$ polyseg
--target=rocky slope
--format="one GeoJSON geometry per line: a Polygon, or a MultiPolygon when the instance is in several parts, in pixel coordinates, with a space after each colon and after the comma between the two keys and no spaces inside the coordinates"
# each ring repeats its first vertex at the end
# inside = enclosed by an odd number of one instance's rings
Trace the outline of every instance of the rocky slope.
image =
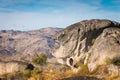
{"type": "Polygon", "coordinates": [[[7,60],[16,60],[25,59],[29,60],[31,58],[35,56],[35,53],[39,54],[41,53],[45,53],[49,58],[52,57],[51,52],[51,50],[54,46],[55,42],[52,38],[52,34],[53,35],[60,30],[62,29],[58,28],[52,28],[48,27],[50,28],[44,28],[39,30],[27,31],[22,31],[6,30],[0,30],[0,57],[1,57],[0,59],[7,60]]]}
{"type": "Polygon", "coordinates": [[[120,61],[120,25],[118,22],[107,20],[91,19],[93,20],[85,20],[74,24],[69,26],[63,30],[62,30],[53,36],[56,41],[58,46],[54,48],[53,53],[53,55],[57,58],[60,63],[69,65],[70,66],[73,68],[77,68],[76,64],[79,62],[84,63],[82,64],[87,64],[90,71],[92,71],[96,69],[98,65],[106,64],[106,59],[110,59],[112,62],[119,63],[120,61]]]}

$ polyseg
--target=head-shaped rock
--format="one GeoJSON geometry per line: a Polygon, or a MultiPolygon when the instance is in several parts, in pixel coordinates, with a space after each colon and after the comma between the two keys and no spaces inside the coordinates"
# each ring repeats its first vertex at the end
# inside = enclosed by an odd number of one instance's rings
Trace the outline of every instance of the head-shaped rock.
{"type": "Polygon", "coordinates": [[[52,54],[57,58],[60,63],[70,65],[68,66],[75,67],[76,63],[79,61],[81,61],[83,64],[85,61],[85,59],[87,54],[91,48],[94,42],[94,38],[95,39],[102,33],[105,28],[113,27],[117,27],[120,25],[116,22],[115,22],[108,20],[104,20],[95,19],[91,20],[87,20],[79,22],[75,24],[69,26],[63,30],[62,30],[55,35],[54,34],[54,38],[56,41],[56,47],[54,49],[52,54]]]}

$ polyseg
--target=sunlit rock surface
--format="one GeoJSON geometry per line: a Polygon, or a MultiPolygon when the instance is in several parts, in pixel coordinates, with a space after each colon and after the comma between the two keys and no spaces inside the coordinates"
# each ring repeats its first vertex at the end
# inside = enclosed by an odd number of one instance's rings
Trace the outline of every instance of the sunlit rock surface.
{"type": "Polygon", "coordinates": [[[72,68],[76,68],[75,64],[79,62],[79,61],[84,64],[88,64],[88,67],[90,71],[92,71],[99,65],[105,64],[105,60],[106,58],[110,58],[112,60],[116,61],[120,60],[120,25],[118,22],[107,20],[94,19],[90,20],[85,20],[74,24],[69,26],[61,31],[54,35],[54,39],[55,39],[57,43],[57,47],[55,47],[53,51],[53,55],[57,58],[60,63],[66,64],[72,67],[72,68]]]}

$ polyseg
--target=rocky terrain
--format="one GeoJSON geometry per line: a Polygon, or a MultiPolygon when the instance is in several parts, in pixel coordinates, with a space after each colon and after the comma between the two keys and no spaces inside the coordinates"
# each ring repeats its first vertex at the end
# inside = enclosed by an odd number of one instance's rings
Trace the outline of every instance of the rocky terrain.
{"type": "Polygon", "coordinates": [[[4,61],[0,61],[0,74],[4,74],[9,73],[19,72],[23,71],[27,69],[33,70],[34,68],[32,64],[29,64],[24,62],[14,61],[10,61],[6,62],[4,61]]]}
{"type": "Polygon", "coordinates": [[[53,55],[59,60],[57,61],[63,64],[66,64],[72,68],[74,69],[78,69],[77,63],[79,62],[83,64],[86,64],[90,72],[94,71],[99,65],[107,64],[107,61],[111,61],[111,63],[116,64],[116,63],[119,64],[120,62],[120,25],[118,22],[107,20],[91,19],[93,20],[85,20],[74,24],[69,26],[61,31],[54,35],[54,39],[56,40],[58,46],[54,48],[53,53],[53,55]]]}
{"type": "MultiPolygon", "coordinates": [[[[23,61],[29,61],[38,54],[45,53],[49,59],[51,59],[52,60],[46,63],[48,64],[35,66],[34,70],[29,71],[29,77],[24,75],[23,78],[30,80],[34,80],[38,79],[45,80],[75,80],[120,80],[120,23],[114,21],[108,20],[93,19],[91,20],[86,20],[73,24],[69,26],[64,29],[56,28],[44,28],[39,30],[27,31],[2,30],[0,30],[0,59],[4,61],[0,61],[0,73],[12,72],[19,71],[23,71],[30,66],[26,63],[20,62],[23,61]],[[50,58],[54,56],[56,58],[59,63],[49,63],[56,61],[53,57],[52,59],[50,58]],[[18,61],[10,61],[12,60],[20,60],[18,61]],[[67,64],[65,65],[60,65],[62,64],[67,64]]],[[[14,75],[14,78],[17,79],[16,75],[14,75]]]]}
{"type": "Polygon", "coordinates": [[[55,43],[56,42],[52,39],[52,35],[53,35],[60,30],[62,29],[58,28],[52,28],[48,27],[50,28],[43,28],[39,30],[26,31],[22,31],[6,30],[0,30],[0,57],[1,57],[0,59],[3,60],[23,60],[21,59],[31,60],[29,59],[35,56],[36,56],[35,53],[39,54],[41,53],[45,53],[49,58],[52,57],[51,53],[51,49],[54,47],[55,43]]]}

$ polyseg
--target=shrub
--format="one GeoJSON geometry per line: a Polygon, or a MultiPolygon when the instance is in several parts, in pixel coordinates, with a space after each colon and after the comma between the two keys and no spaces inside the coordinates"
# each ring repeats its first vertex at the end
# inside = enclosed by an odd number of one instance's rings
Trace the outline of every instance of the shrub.
{"type": "Polygon", "coordinates": [[[41,54],[36,57],[32,59],[32,62],[37,65],[41,65],[45,64],[47,60],[47,56],[45,54],[41,54]]]}
{"type": "Polygon", "coordinates": [[[43,72],[41,71],[37,68],[35,68],[35,69],[31,71],[33,75],[37,75],[38,74],[43,72]]]}
{"type": "Polygon", "coordinates": [[[87,65],[82,65],[79,71],[78,70],[78,74],[84,76],[82,75],[86,76],[91,74],[90,73],[87,65]]]}
{"type": "Polygon", "coordinates": [[[107,65],[112,64],[113,64],[112,60],[108,57],[107,58],[106,56],[105,61],[107,65]]]}
{"type": "Polygon", "coordinates": [[[25,61],[26,57],[24,57],[24,56],[19,59],[25,61]]]}
{"type": "Polygon", "coordinates": [[[86,63],[85,64],[87,65],[91,56],[91,53],[88,53],[87,56],[86,63]]]}
{"type": "Polygon", "coordinates": [[[111,60],[110,58],[106,57],[105,60],[106,64],[109,64],[107,65],[112,64],[118,66],[120,66],[120,60],[111,60]]]}
{"type": "Polygon", "coordinates": [[[92,39],[92,43],[93,45],[96,39],[92,39]]]}
{"type": "Polygon", "coordinates": [[[31,75],[31,70],[24,70],[22,73],[22,75],[26,77],[30,77],[31,75]]]}
{"type": "Polygon", "coordinates": [[[80,67],[84,65],[81,61],[78,61],[75,66],[76,66],[76,68],[80,67]]]}

